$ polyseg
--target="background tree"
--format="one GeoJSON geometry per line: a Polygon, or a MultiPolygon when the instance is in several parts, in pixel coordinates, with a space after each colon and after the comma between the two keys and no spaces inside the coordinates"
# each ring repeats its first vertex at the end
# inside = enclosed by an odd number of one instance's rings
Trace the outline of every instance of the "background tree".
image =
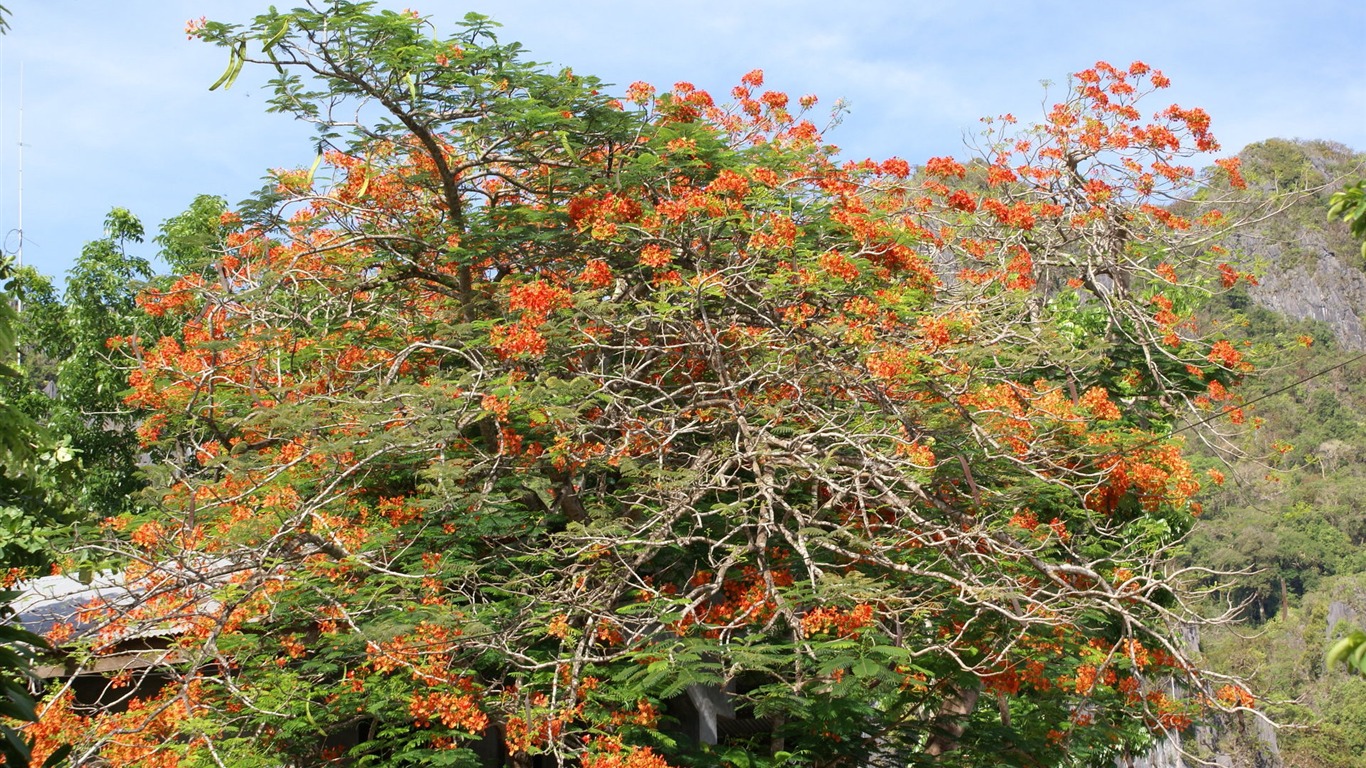
{"type": "MultiPolygon", "coordinates": [[[[157,335],[155,324],[137,308],[134,298],[152,276],[149,262],[130,253],[127,245],[142,240],[143,226],[127,210],[115,208],[105,220],[105,237],[87,244],[68,277],[65,294],[60,295],[51,280],[29,267],[6,271],[6,311],[1,339],[16,365],[3,368],[0,386],[10,444],[0,485],[0,564],[7,570],[7,585],[24,576],[42,575],[53,558],[66,570],[84,579],[103,566],[108,551],[101,545],[100,521],[140,508],[136,496],[145,486],[137,465],[153,456],[140,447],[133,431],[141,417],[122,401],[128,385],[128,369],[111,361],[105,341],[112,335],[157,335]]],[[[184,213],[166,222],[158,239],[166,262],[187,271],[206,259],[224,206],[220,199],[202,196],[184,213]]],[[[3,627],[9,660],[27,659],[32,651],[47,647],[44,641],[15,626],[3,627]]],[[[5,678],[7,695],[18,697],[4,714],[32,720],[32,700],[25,698],[29,682],[17,671],[5,678]]],[[[6,753],[9,764],[17,764],[28,748],[8,729],[11,751],[6,753]]]]}
{"type": "MultiPolygon", "coordinates": [[[[59,486],[72,482],[70,448],[51,437],[9,397],[10,382],[23,377],[17,369],[16,326],[18,315],[12,303],[11,264],[0,262],[0,279],[6,282],[0,294],[0,375],[6,386],[0,392],[0,516],[4,516],[0,534],[0,562],[8,571],[45,562],[49,552],[45,531],[60,515],[60,507],[52,502],[59,486]]],[[[0,716],[20,721],[36,721],[35,702],[29,690],[31,666],[34,652],[48,647],[45,640],[14,625],[12,603],[18,593],[3,590],[0,594],[0,696],[0,716]]],[[[8,721],[0,721],[0,753],[6,765],[28,766],[31,755],[29,738],[8,721]]],[[[58,762],[69,749],[64,744],[48,742],[44,746],[45,757],[58,762]]]]}
{"type": "MultiPolygon", "coordinates": [[[[100,539],[90,524],[137,508],[137,494],[146,484],[138,475],[138,460],[151,457],[140,447],[133,431],[141,417],[122,400],[129,383],[126,365],[112,361],[105,342],[112,336],[159,335],[154,323],[136,307],[134,298],[152,277],[149,262],[129,252],[128,244],[142,241],[143,225],[125,209],[114,208],[105,221],[105,237],[87,243],[67,277],[65,291],[60,294],[49,279],[28,268],[17,271],[10,287],[23,311],[14,338],[24,365],[4,385],[7,399],[61,440],[80,467],[81,482],[65,484],[60,491],[30,506],[48,510],[37,516],[52,523],[40,536],[48,550],[61,552],[69,565],[89,573],[103,557],[99,549],[86,546],[100,539]]],[[[45,564],[46,551],[30,565],[45,564]]]]}
{"type": "Polygon", "coordinates": [[[1203,707],[1247,708],[1251,695],[1198,673],[1174,628],[1195,616],[1186,589],[1205,570],[1168,567],[1190,523],[1197,482],[1170,433],[1180,419],[1237,410],[1233,389],[1249,367],[1227,338],[1203,339],[1191,315],[1199,300],[1245,277],[1201,247],[1226,225],[1215,211],[1189,219],[1167,208],[1195,179],[1182,157],[1217,148],[1203,110],[1166,107],[1145,122],[1139,103],[1167,79],[1144,64],[1083,70],[1041,126],[1020,130],[1009,115],[991,123],[975,163],[933,157],[916,177],[903,159],[842,163],[807,116],[816,99],[763,90],[762,72],[746,74],[726,108],[685,82],[662,94],[639,82],[617,101],[595,79],[529,65],[476,14],[443,40],[419,16],[338,2],[257,17],[248,28],[206,22],[196,34],[229,49],[228,85],[247,62],[274,66],[272,108],[318,124],[322,156],[311,169],[278,172],[275,187],[218,220],[229,229],[216,263],[145,291],[137,301],[168,333],[114,339],[134,367],[127,405],[147,411],[138,433],[162,457],[147,508],[110,522],[128,535],[126,578],[143,601],[104,607],[95,647],[132,632],[177,629],[175,684],[123,712],[85,712],[58,698],[45,714],[44,737],[80,739],[80,760],[316,764],[341,756],[387,765],[472,764],[480,750],[502,750],[519,767],[541,754],[591,767],[677,763],[840,765],[1106,762],[1164,729],[1183,729],[1203,707]],[[728,687],[739,719],[767,723],[762,735],[698,745],[669,730],[670,705],[692,683],[728,687]]]}
{"type": "Polygon", "coordinates": [[[86,244],[67,278],[65,297],[70,352],[58,366],[56,386],[60,402],[52,416],[53,428],[70,435],[82,458],[84,475],[75,503],[90,514],[105,518],[131,509],[133,495],[142,485],[135,476],[138,448],[130,436],[136,422],[121,396],[128,387],[126,370],[109,364],[107,341],[110,337],[130,335],[149,326],[138,322],[134,296],[151,275],[149,262],[128,252],[128,243],[140,243],[145,235],[141,223],[126,209],[114,208],[105,220],[105,237],[86,244]]]}

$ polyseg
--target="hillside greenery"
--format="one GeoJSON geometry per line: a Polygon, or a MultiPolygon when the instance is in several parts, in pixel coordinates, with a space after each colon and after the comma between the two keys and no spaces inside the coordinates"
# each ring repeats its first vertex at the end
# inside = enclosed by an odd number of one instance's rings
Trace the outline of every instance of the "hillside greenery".
{"type": "MultiPolygon", "coordinates": [[[[1242,608],[1240,623],[1203,635],[1201,649],[1213,667],[1246,679],[1265,700],[1264,712],[1284,726],[1277,735],[1282,760],[1287,767],[1366,767],[1366,679],[1325,665],[1325,653],[1337,638],[1366,623],[1366,375],[1362,349],[1344,347],[1325,322],[1287,318],[1257,304],[1255,289],[1238,289],[1211,302],[1204,311],[1221,319],[1253,350],[1260,367],[1242,388],[1252,429],[1236,434],[1231,445],[1205,445],[1208,466],[1227,477],[1222,487],[1211,487],[1205,498],[1205,515],[1191,537],[1186,560],[1223,570],[1244,572],[1219,597],[1242,608]]],[[[1360,245],[1344,222],[1326,216],[1332,194],[1360,175],[1366,156],[1330,142],[1269,140],[1243,150],[1243,170],[1251,188],[1242,203],[1246,212],[1265,202],[1273,191],[1301,190],[1291,204],[1269,214],[1238,237],[1245,260],[1258,262],[1262,273],[1286,272],[1307,261],[1335,259],[1345,273],[1362,271],[1360,245]]],[[[1245,732],[1233,735],[1246,759],[1256,740],[1245,732]]]]}

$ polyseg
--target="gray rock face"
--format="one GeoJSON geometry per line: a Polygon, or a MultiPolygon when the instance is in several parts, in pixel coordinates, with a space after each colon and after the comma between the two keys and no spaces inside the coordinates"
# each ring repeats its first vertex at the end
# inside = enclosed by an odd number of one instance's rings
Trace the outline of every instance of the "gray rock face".
{"type": "Polygon", "coordinates": [[[1325,637],[1326,642],[1330,641],[1339,636],[1338,627],[1340,622],[1345,622],[1350,626],[1360,626],[1364,624],[1362,616],[1350,605],[1341,601],[1334,601],[1329,604],[1325,637]]]}
{"type": "Polygon", "coordinates": [[[1169,737],[1160,741],[1147,753],[1141,756],[1122,759],[1116,763],[1121,768],[1186,768],[1182,757],[1179,740],[1169,737]]]}
{"type": "Polygon", "coordinates": [[[1236,260],[1260,274],[1260,285],[1249,289],[1249,296],[1259,306],[1296,320],[1316,320],[1328,325],[1344,349],[1366,350],[1366,331],[1361,318],[1366,315],[1366,273],[1362,268],[1361,244],[1341,221],[1330,221],[1327,215],[1331,193],[1350,180],[1366,175],[1366,156],[1336,142],[1271,139],[1244,147],[1240,155],[1249,183],[1241,213],[1250,222],[1225,243],[1236,260]]]}
{"type": "Polygon", "coordinates": [[[1366,350],[1366,332],[1361,318],[1366,315],[1366,274],[1349,261],[1354,254],[1336,254],[1328,249],[1320,234],[1311,232],[1304,235],[1309,258],[1283,259],[1283,246],[1275,243],[1247,243],[1246,247],[1253,248],[1259,260],[1266,260],[1268,266],[1258,285],[1249,290],[1249,295],[1258,305],[1297,320],[1312,319],[1329,325],[1342,348],[1353,350],[1366,350]]]}
{"type": "Polygon", "coordinates": [[[1174,735],[1163,740],[1145,755],[1117,760],[1117,768],[1207,768],[1212,765],[1222,768],[1284,768],[1277,745],[1275,729],[1264,720],[1254,715],[1243,715],[1242,718],[1229,717],[1212,726],[1197,726],[1182,737],[1174,735]]]}
{"type": "MultiPolygon", "coordinates": [[[[1197,726],[1182,733],[1170,733],[1145,754],[1125,757],[1116,761],[1116,768],[1208,768],[1213,765],[1222,768],[1283,768],[1284,764],[1279,752],[1275,728],[1263,718],[1253,713],[1239,713],[1219,717],[1211,723],[1197,726]]],[[[1189,651],[1198,653],[1200,645],[1200,628],[1193,624],[1180,627],[1180,635],[1189,651]]]]}

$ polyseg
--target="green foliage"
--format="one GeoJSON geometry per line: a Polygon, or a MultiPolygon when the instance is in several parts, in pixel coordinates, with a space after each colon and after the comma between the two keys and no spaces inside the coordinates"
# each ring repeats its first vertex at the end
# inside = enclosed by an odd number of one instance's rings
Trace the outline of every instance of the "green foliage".
{"type": "Polygon", "coordinates": [[[142,226],[127,210],[113,209],[106,221],[106,237],[87,244],[69,274],[64,297],[59,298],[51,281],[30,269],[18,270],[8,285],[20,308],[14,339],[21,363],[0,384],[5,400],[32,422],[43,425],[51,443],[31,454],[35,469],[18,483],[18,474],[3,480],[5,503],[0,508],[0,539],[6,567],[34,568],[44,564],[55,549],[79,568],[88,571],[101,556],[84,547],[95,533],[90,523],[133,509],[142,483],[137,477],[138,449],[133,435],[134,415],[121,400],[128,385],[126,372],[111,364],[106,341],[112,336],[132,335],[139,313],[132,298],[151,269],[146,262],[127,253],[126,244],[142,239],[142,226]]]}
{"type": "Polygon", "coordinates": [[[77,508],[99,520],[131,510],[141,482],[136,479],[137,449],[131,434],[135,417],[121,400],[128,386],[126,372],[109,363],[108,339],[136,334],[139,314],[133,297],[152,272],[148,262],[127,252],[129,243],[141,243],[144,234],[141,223],[124,209],[113,209],[106,220],[105,237],[86,244],[68,276],[65,300],[70,352],[58,367],[57,385],[60,401],[51,415],[54,428],[69,434],[82,459],[85,479],[73,500],[77,508]]]}
{"type": "MultiPolygon", "coordinates": [[[[11,568],[43,563],[49,555],[45,527],[53,522],[53,510],[47,505],[57,486],[72,483],[70,450],[56,441],[8,397],[0,393],[0,567],[11,568]]],[[[45,640],[12,625],[14,592],[1,592],[0,597],[0,716],[21,721],[36,721],[33,699],[29,692],[29,673],[34,651],[48,647],[45,640]]],[[[10,281],[11,265],[0,262],[0,279],[5,281],[4,291],[0,291],[0,376],[7,385],[22,376],[12,363],[17,363],[16,329],[20,317],[11,303],[14,287],[10,281]]],[[[30,759],[30,745],[9,722],[0,722],[0,754],[6,765],[27,767],[30,759]]],[[[62,760],[60,751],[53,753],[58,761],[62,760]]]]}
{"type": "Polygon", "coordinates": [[[1346,636],[1337,641],[1329,650],[1326,657],[1326,663],[1331,667],[1343,662],[1348,668],[1355,670],[1361,674],[1366,675],[1366,633],[1358,629],[1352,631],[1346,636]]]}
{"type": "MultiPolygon", "coordinates": [[[[16,313],[13,338],[18,362],[0,382],[4,401],[31,423],[43,425],[50,441],[25,453],[33,469],[26,474],[8,473],[0,482],[0,553],[5,567],[34,569],[45,564],[54,550],[62,553],[70,565],[88,573],[103,556],[85,546],[98,540],[98,522],[139,508],[138,492],[146,485],[137,468],[142,456],[134,432],[140,415],[122,401],[128,386],[127,370],[110,360],[109,338],[158,335],[156,324],[137,307],[134,298],[151,277],[150,264],[128,250],[145,235],[141,223],[127,210],[115,208],[106,219],[104,237],[86,244],[69,274],[65,294],[60,297],[51,280],[29,268],[16,270],[7,286],[16,303],[5,308],[16,313]]],[[[186,264],[197,258],[203,268],[222,202],[201,197],[188,212],[167,222],[158,240],[171,258],[186,264]]]]}
{"type": "MultiPolygon", "coordinates": [[[[1344,349],[1325,323],[1290,320],[1255,304],[1251,295],[1239,289],[1205,306],[1202,312],[1220,319],[1231,335],[1247,344],[1259,366],[1243,387],[1242,397],[1257,404],[1246,411],[1259,427],[1238,437],[1234,449],[1208,465],[1227,471],[1227,483],[1207,496],[1207,514],[1193,532],[1187,561],[1217,569],[1246,571],[1222,597],[1244,606],[1241,625],[1205,638],[1203,649],[1213,667],[1249,677],[1255,689],[1267,699],[1267,714],[1288,726],[1278,737],[1286,766],[1362,767],[1365,750],[1366,685],[1341,670],[1357,658],[1357,636],[1347,629],[1326,626],[1331,605],[1346,606],[1362,615],[1361,580],[1366,571],[1366,454],[1366,382],[1358,350],[1344,349]]],[[[1347,226],[1323,221],[1325,207],[1348,224],[1359,184],[1329,198],[1344,176],[1359,175],[1363,156],[1328,143],[1273,140],[1248,147],[1242,154],[1252,202],[1272,188],[1296,187],[1306,191],[1243,236],[1244,259],[1259,257],[1266,273],[1284,273],[1302,264],[1314,275],[1314,261],[1332,253],[1342,263],[1357,250],[1347,226]]],[[[1263,288],[1260,301],[1277,300],[1263,288]]]]}
{"type": "Polygon", "coordinates": [[[0,506],[0,568],[29,568],[47,564],[50,553],[49,541],[70,519],[65,497],[72,484],[75,453],[66,437],[55,437],[53,431],[39,425],[45,415],[39,405],[43,400],[26,385],[26,377],[19,363],[21,344],[28,332],[47,333],[53,331],[47,312],[51,307],[41,300],[35,304],[35,317],[44,318],[27,328],[9,297],[22,294],[23,275],[13,278],[10,265],[0,265],[5,285],[0,313],[0,383],[0,506]]]}
{"type": "Polygon", "coordinates": [[[1278,734],[1281,758],[1286,766],[1353,768],[1366,767],[1366,681],[1340,664],[1325,664],[1326,653],[1337,643],[1340,629],[1327,625],[1330,608],[1336,603],[1360,611],[1366,607],[1366,574],[1359,573],[1327,580],[1315,590],[1296,600],[1285,613],[1259,627],[1230,627],[1206,636],[1201,644],[1207,656],[1231,673],[1244,675],[1266,701],[1266,714],[1286,726],[1278,734]]]}
{"type": "Polygon", "coordinates": [[[1353,236],[1363,241],[1361,250],[1362,258],[1366,262],[1366,181],[1359,181],[1333,194],[1329,202],[1328,215],[1330,219],[1339,219],[1348,224],[1353,236]]]}
{"type": "Polygon", "coordinates": [[[160,249],[159,255],[171,268],[173,274],[212,274],[212,260],[224,251],[224,239],[227,229],[222,222],[222,216],[227,210],[227,203],[221,198],[209,195],[198,195],[185,211],[164,222],[155,240],[160,249]]]}

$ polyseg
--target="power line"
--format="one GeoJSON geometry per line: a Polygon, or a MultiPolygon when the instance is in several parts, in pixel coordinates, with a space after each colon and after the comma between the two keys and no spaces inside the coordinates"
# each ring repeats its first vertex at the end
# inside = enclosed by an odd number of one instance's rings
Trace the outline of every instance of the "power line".
{"type": "MultiPolygon", "coordinates": [[[[1290,390],[1321,376],[1360,360],[1366,358],[1366,351],[1353,357],[1293,382],[1287,385],[1242,403],[1243,407],[1250,406],[1261,401],[1290,390]]],[[[1181,433],[1209,423],[1225,416],[1229,416],[1229,411],[1223,411],[1198,421],[1194,422],[1172,431],[1166,435],[1141,444],[1130,450],[1137,450],[1173,437],[1181,433]]]]}

